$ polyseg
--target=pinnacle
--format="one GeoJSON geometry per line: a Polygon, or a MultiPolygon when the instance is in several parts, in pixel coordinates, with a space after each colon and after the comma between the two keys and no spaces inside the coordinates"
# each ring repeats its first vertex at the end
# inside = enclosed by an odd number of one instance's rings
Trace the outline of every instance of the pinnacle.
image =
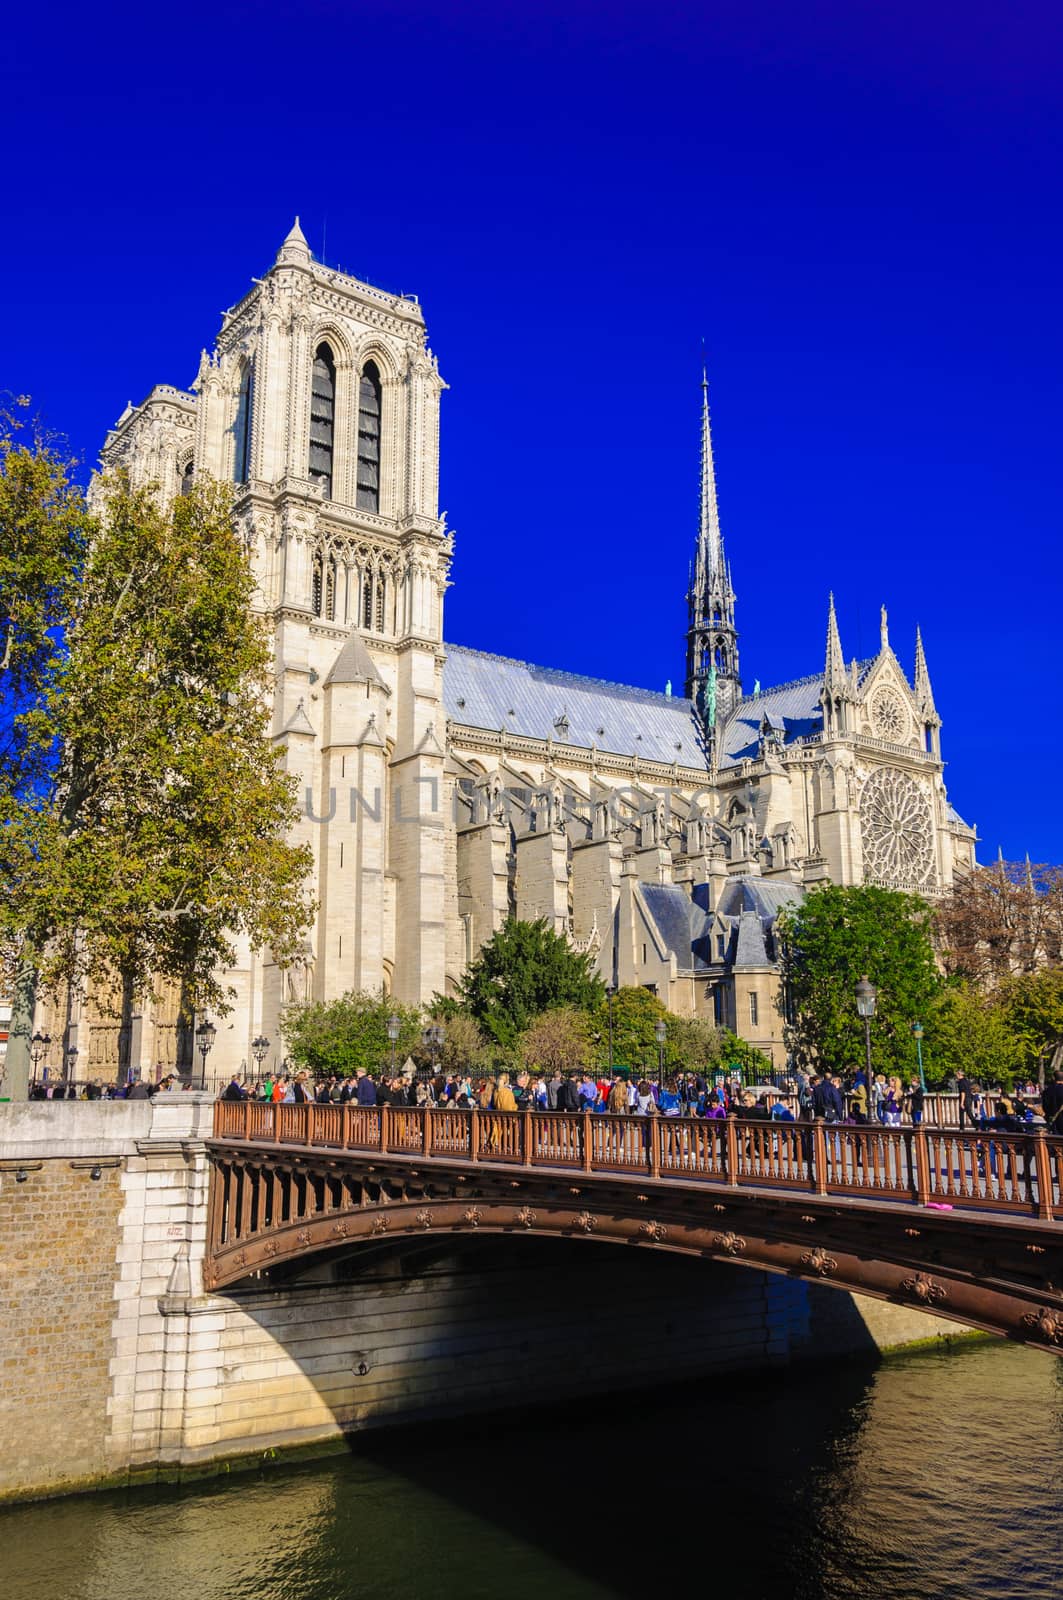
{"type": "Polygon", "coordinates": [[[833,592],[829,596],[825,667],[824,675],[826,684],[838,684],[845,676],[845,664],[837,622],[833,592]]]}
{"type": "Polygon", "coordinates": [[[306,262],[311,261],[311,254],[308,243],[301,228],[299,217],[297,216],[278,253],[277,263],[306,262]]]}

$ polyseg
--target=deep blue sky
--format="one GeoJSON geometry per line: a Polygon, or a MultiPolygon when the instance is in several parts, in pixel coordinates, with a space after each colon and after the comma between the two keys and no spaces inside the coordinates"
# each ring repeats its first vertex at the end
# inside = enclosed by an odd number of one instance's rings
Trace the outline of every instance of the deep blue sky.
{"type": "Polygon", "coordinates": [[[835,591],[846,655],[871,652],[885,601],[895,650],[910,670],[915,622],[921,622],[940,712],[950,798],[982,834],[981,855],[1063,860],[1060,670],[1061,207],[1063,10],[1047,4],[806,3],[508,4],[217,3],[21,7],[8,21],[0,72],[6,152],[0,386],[27,392],[90,464],[108,425],[157,380],[188,385],[226,307],[267,267],[297,211],[315,252],[385,287],[419,293],[445,379],[442,502],[459,537],[446,633],[451,640],[658,689],[683,680],[684,583],[696,529],[700,345],[708,349],[721,515],[738,594],[743,675],[770,684],[820,668],[829,588],[835,591]]]}

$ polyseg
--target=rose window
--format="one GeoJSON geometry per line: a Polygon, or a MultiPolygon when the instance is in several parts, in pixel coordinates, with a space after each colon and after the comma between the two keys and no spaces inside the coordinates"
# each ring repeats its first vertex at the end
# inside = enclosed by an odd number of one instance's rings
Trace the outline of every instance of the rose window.
{"type": "Polygon", "coordinates": [[[863,788],[860,805],[865,876],[881,881],[923,885],[931,878],[933,869],[933,830],[930,803],[925,793],[910,776],[891,768],[880,768],[871,774],[863,788]]]}
{"type": "Polygon", "coordinates": [[[891,687],[883,687],[875,694],[871,703],[871,719],[873,730],[878,737],[897,743],[903,742],[908,736],[910,729],[909,717],[900,695],[891,687]]]}

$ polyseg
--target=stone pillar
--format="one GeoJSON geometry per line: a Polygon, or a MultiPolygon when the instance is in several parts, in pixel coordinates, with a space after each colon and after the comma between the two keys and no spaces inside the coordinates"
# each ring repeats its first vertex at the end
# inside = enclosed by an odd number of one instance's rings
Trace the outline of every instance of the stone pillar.
{"type": "Polygon", "coordinates": [[[565,834],[551,827],[542,832],[531,832],[516,839],[516,905],[518,919],[530,921],[542,918],[557,934],[566,932],[569,924],[568,907],[568,848],[565,834]]]}

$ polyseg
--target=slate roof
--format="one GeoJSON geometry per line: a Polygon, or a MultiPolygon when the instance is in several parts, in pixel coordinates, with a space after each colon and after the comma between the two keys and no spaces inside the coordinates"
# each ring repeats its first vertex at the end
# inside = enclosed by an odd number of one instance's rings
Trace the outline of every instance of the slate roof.
{"type": "Polygon", "coordinates": [[[761,726],[767,716],[771,725],[782,732],[784,743],[822,731],[822,710],[819,699],[823,678],[821,672],[795,681],[763,690],[757,695],[746,695],[735,707],[724,728],[721,743],[720,767],[736,764],[744,759],[755,759],[758,751],[761,726]]]}
{"type": "Polygon", "coordinates": [[[556,741],[622,755],[638,755],[657,762],[698,767],[707,765],[691,700],[554,669],[447,643],[443,679],[445,713],[455,723],[556,741]],[[562,717],[568,728],[555,726],[562,717]]]}
{"type": "Polygon", "coordinates": [[[699,905],[690,899],[682,887],[670,885],[642,883],[639,888],[643,902],[666,948],[676,956],[680,967],[702,969],[708,965],[708,941],[712,920],[699,905]]]}
{"type": "Polygon", "coordinates": [[[325,685],[367,681],[374,684],[383,685],[383,680],[371,658],[357,627],[353,626],[325,680],[325,685]]]}

